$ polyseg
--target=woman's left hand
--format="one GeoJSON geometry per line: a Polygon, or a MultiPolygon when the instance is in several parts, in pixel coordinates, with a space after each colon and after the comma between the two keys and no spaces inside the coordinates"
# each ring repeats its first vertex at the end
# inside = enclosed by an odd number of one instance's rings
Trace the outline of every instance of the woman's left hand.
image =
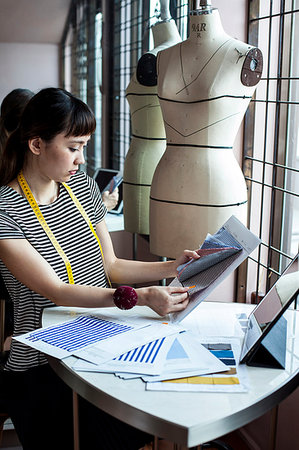
{"type": "Polygon", "coordinates": [[[173,261],[176,273],[177,276],[179,266],[188,262],[192,259],[199,259],[200,257],[196,250],[184,250],[183,254],[178,257],[177,259],[173,261]]]}
{"type": "Polygon", "coordinates": [[[189,300],[188,287],[178,286],[152,286],[135,289],[138,296],[138,305],[143,306],[148,306],[154,311],[161,316],[171,313],[181,311],[187,307],[189,300]]]}

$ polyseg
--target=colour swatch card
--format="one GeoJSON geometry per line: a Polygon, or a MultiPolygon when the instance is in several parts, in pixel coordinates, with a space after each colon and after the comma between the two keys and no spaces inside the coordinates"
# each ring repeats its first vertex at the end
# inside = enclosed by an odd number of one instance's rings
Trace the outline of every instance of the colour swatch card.
{"type": "Polygon", "coordinates": [[[186,281],[189,283],[191,278],[196,275],[223,261],[229,257],[239,252],[243,248],[235,241],[230,246],[221,241],[215,236],[208,234],[204,242],[201,247],[197,252],[200,257],[199,259],[193,259],[182,265],[178,267],[178,278],[182,284],[186,281]]]}
{"type": "Polygon", "coordinates": [[[40,351],[60,359],[73,355],[93,363],[98,364],[112,359],[132,349],[136,348],[136,342],[141,345],[148,343],[154,339],[158,339],[181,332],[184,328],[161,322],[149,324],[141,320],[139,325],[137,320],[131,322],[108,319],[104,317],[98,317],[81,315],[75,319],[55,325],[39,329],[14,338],[15,339],[40,351]]]}
{"type": "Polygon", "coordinates": [[[238,364],[240,352],[240,345],[237,339],[224,340],[219,339],[210,339],[206,341],[201,341],[203,346],[214,356],[226,366],[226,371],[206,375],[183,377],[178,377],[177,379],[167,380],[160,382],[147,382],[146,390],[163,391],[205,392],[248,392],[248,384],[246,370],[246,366],[238,364]]]}
{"type": "Polygon", "coordinates": [[[178,276],[169,284],[172,286],[193,286],[190,290],[190,300],[185,310],[172,314],[170,319],[174,322],[180,322],[192,311],[231,273],[235,270],[260,243],[260,239],[248,230],[235,216],[233,216],[213,235],[208,234],[202,245],[200,250],[204,252],[198,260],[194,260],[180,267],[178,276]]]}

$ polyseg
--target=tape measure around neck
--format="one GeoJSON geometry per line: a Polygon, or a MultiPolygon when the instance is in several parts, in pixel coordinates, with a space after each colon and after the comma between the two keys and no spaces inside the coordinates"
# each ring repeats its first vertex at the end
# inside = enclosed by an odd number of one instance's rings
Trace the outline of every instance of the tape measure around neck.
{"type": "MultiPolygon", "coordinates": [[[[20,171],[17,177],[20,186],[23,192],[39,222],[52,243],[54,247],[59,254],[63,260],[65,264],[69,280],[69,284],[74,284],[74,280],[70,262],[53,234],[46,221],[25,179],[23,175],[22,171],[20,171]]],[[[72,191],[70,187],[66,183],[62,183],[65,188],[81,214],[85,220],[88,224],[91,230],[96,238],[99,245],[102,257],[104,269],[105,271],[105,267],[104,257],[101,244],[99,239],[94,229],[90,220],[83,207],[72,191]]],[[[105,273],[110,287],[112,287],[109,277],[106,272],[105,273]]]]}
{"type": "Polygon", "coordinates": [[[86,212],[81,204],[75,195],[72,190],[67,184],[63,182],[62,184],[65,188],[79,211],[89,226],[89,227],[97,241],[99,246],[102,258],[104,268],[109,287],[112,287],[112,285],[109,277],[105,268],[105,263],[104,256],[100,240],[88,216],[86,212]]]}

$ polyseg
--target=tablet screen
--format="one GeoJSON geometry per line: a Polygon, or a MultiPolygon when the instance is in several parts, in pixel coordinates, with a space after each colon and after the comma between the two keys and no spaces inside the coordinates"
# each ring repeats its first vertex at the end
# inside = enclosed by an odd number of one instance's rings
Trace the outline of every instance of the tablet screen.
{"type": "Polygon", "coordinates": [[[117,170],[109,169],[105,169],[99,168],[95,173],[93,177],[97,183],[101,192],[108,190],[110,186],[113,179],[117,182],[112,184],[119,188],[119,197],[117,205],[109,212],[111,213],[118,214],[122,213],[123,205],[123,201],[122,178],[122,173],[117,170]]]}
{"type": "Polygon", "coordinates": [[[241,355],[240,362],[246,362],[248,358],[252,353],[256,347],[270,330],[299,293],[299,280],[298,253],[259,304],[255,308],[250,315],[248,319],[248,324],[243,344],[241,355]]]}

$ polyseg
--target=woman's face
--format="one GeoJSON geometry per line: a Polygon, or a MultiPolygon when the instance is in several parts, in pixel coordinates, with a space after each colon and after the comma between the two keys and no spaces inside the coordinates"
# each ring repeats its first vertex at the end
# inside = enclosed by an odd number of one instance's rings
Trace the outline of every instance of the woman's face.
{"type": "Polygon", "coordinates": [[[67,137],[62,133],[56,136],[51,142],[46,142],[40,139],[40,150],[38,162],[40,171],[50,179],[59,182],[67,181],[79,170],[79,165],[85,163],[84,152],[86,146],[91,136],[69,136],[67,137]]]}

